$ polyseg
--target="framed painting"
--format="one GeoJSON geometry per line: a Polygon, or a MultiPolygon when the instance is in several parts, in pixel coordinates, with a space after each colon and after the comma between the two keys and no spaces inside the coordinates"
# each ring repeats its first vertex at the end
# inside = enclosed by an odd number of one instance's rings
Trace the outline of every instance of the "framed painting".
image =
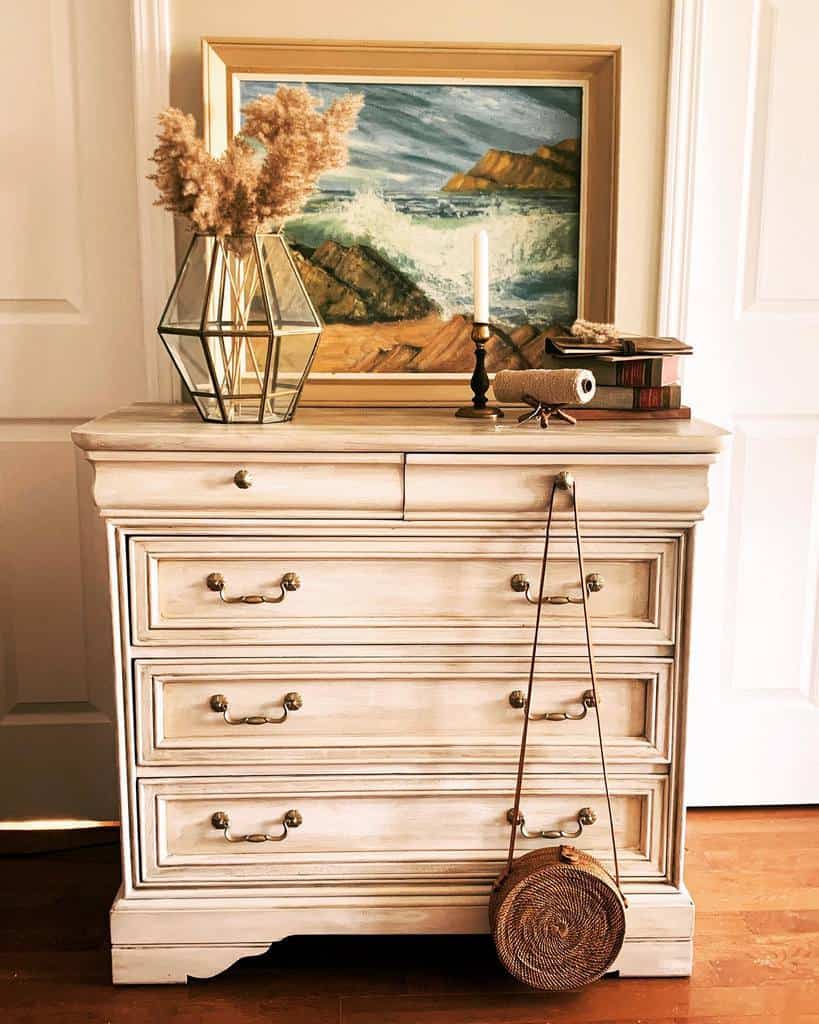
{"type": "Polygon", "coordinates": [[[364,102],[345,168],[325,174],[301,214],[283,226],[308,290],[326,325],[303,399],[305,405],[460,405],[468,398],[475,351],[471,340],[473,236],[481,228],[489,235],[491,320],[501,329],[486,347],[488,372],[540,365],[545,331],[580,317],[610,322],[614,309],[619,51],[616,47],[557,47],[204,39],[203,48],[205,134],[210,150],[218,154],[241,125],[243,104],[284,84],[304,84],[323,105],[347,90],[362,94],[364,102]]]}

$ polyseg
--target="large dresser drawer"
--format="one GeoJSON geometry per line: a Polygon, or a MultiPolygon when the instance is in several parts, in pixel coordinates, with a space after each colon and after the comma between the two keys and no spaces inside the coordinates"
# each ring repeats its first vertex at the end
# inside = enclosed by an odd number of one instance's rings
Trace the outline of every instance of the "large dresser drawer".
{"type": "MultiPolygon", "coordinates": [[[[485,659],[402,662],[264,660],[135,662],[136,760],[141,765],[203,765],[256,766],[287,765],[290,772],[360,771],[363,764],[388,766],[389,770],[463,771],[465,764],[510,766],[517,762],[523,711],[517,694],[526,689],[528,666],[525,661],[488,663],[485,659]]],[[[596,668],[608,762],[634,766],[669,763],[672,705],[672,665],[665,661],[599,661],[596,668]]],[[[566,714],[565,720],[535,720],[529,727],[528,764],[569,772],[579,763],[599,767],[595,709],[583,702],[590,687],[587,662],[581,659],[543,660],[539,661],[533,713],[566,714]]]]}
{"type": "MultiPolygon", "coordinates": [[[[456,537],[356,535],[344,537],[285,535],[133,538],[130,544],[133,643],[145,645],[336,643],[530,643],[535,608],[512,578],[525,579],[536,588],[542,542],[538,536],[503,537],[486,534],[456,537]]],[[[679,548],[675,539],[593,538],[584,543],[587,581],[595,574],[602,587],[589,598],[596,645],[671,645],[674,641],[679,548]]],[[[552,539],[548,576],[547,596],[579,598],[581,587],[573,538],[552,539]]],[[[542,621],[544,643],[585,644],[580,604],[548,604],[542,621]]]]}
{"type": "MultiPolygon", "coordinates": [[[[499,776],[340,777],[171,780],[139,780],[140,884],[151,886],[189,885],[274,887],[306,883],[312,886],[346,881],[426,881],[488,883],[498,874],[508,842],[507,813],[512,804],[512,775],[499,776]],[[298,827],[284,828],[289,811],[297,812],[298,827]],[[281,840],[245,841],[246,834],[260,840],[265,834],[281,840]]],[[[667,855],[667,776],[615,776],[610,780],[621,870],[625,879],[655,881],[665,878],[667,855]]],[[[599,776],[529,776],[520,807],[528,828],[576,830],[580,810],[590,807],[598,818],[571,841],[611,865],[611,855],[606,804],[599,776]]],[[[519,853],[544,845],[546,840],[519,837],[519,853]]]]}
{"type": "Polygon", "coordinates": [[[153,453],[149,461],[133,453],[101,452],[95,455],[94,497],[99,507],[112,512],[145,511],[237,517],[293,518],[297,517],[401,519],[403,507],[403,455],[392,453],[200,453],[153,453]]]}

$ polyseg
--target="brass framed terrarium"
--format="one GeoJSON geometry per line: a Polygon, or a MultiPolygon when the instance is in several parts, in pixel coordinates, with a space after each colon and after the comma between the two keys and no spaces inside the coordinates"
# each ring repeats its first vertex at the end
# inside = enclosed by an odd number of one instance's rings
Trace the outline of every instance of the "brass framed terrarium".
{"type": "Polygon", "coordinates": [[[203,420],[224,423],[269,423],[286,421],[293,417],[324,326],[308,295],[283,235],[276,233],[221,238],[213,234],[194,234],[157,329],[203,420]]]}

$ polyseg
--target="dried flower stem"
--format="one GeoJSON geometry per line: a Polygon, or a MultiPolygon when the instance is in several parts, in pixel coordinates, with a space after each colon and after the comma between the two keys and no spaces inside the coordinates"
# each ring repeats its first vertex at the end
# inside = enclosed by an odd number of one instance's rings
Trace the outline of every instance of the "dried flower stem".
{"type": "Polygon", "coordinates": [[[270,229],[301,210],[324,171],[345,166],[348,159],[347,134],[355,127],[364,97],[350,93],[334,101],[323,113],[306,87],[280,86],[274,95],[258,97],[243,108],[244,132],[235,136],[219,159],[208,153],[202,140],[196,136],[194,118],[172,107],[159,115],[158,143],[151,158],[157,169],[148,179],[155,182],[160,195],[155,204],[187,218],[197,232],[212,232],[219,236],[243,236],[270,229]],[[256,139],[265,151],[260,163],[249,140],[256,139]]]}

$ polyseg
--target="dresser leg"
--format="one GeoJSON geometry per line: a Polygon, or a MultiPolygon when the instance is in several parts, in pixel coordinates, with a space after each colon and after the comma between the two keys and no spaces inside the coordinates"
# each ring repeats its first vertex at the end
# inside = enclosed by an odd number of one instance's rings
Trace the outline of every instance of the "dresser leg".
{"type": "Polygon", "coordinates": [[[620,977],[686,977],[691,975],[693,962],[693,939],[659,939],[627,940],[613,967],[620,977]]]}
{"type": "Polygon", "coordinates": [[[266,945],[166,945],[112,946],[112,979],[114,984],[161,984],[186,983],[189,977],[198,978],[210,978],[220,973],[242,958],[264,954],[270,946],[266,945]]]}

